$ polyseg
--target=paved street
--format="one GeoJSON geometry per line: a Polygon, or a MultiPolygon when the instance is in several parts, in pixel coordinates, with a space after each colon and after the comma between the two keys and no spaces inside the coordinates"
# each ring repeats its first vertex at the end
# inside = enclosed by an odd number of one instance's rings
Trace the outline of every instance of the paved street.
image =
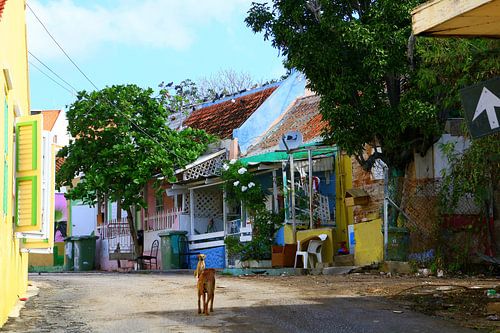
{"type": "Polygon", "coordinates": [[[410,311],[379,296],[364,296],[361,292],[348,289],[349,283],[363,283],[365,290],[382,290],[379,281],[350,282],[347,278],[319,277],[236,277],[218,276],[213,315],[207,316],[197,315],[195,281],[192,275],[178,274],[136,274],[90,273],[86,274],[46,274],[30,276],[30,280],[40,288],[39,294],[28,301],[19,318],[10,320],[1,331],[10,332],[312,332],[438,332],[446,333],[477,332],[455,326],[450,322],[410,311]]]}

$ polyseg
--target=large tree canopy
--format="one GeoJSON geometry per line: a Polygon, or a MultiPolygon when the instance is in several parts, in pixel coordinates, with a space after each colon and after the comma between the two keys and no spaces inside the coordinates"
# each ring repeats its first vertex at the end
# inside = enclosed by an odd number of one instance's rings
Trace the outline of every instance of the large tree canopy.
{"type": "Polygon", "coordinates": [[[289,68],[294,67],[304,72],[310,81],[310,87],[321,96],[321,110],[323,117],[330,124],[324,136],[356,157],[365,168],[369,169],[376,158],[380,158],[392,168],[404,169],[411,160],[414,152],[424,153],[441,133],[443,123],[450,113],[460,109],[458,88],[492,76],[499,73],[498,42],[421,39],[415,40],[411,34],[411,10],[423,0],[398,1],[386,0],[341,1],[319,0],[273,0],[272,5],[253,3],[245,22],[256,32],[264,32],[264,39],[271,39],[274,47],[278,48],[286,58],[285,65],[289,68]],[[377,152],[367,159],[364,150],[368,145],[382,148],[382,153],[377,152]]]}
{"type": "Polygon", "coordinates": [[[73,139],[68,146],[62,148],[58,155],[66,159],[57,175],[57,185],[69,187],[67,197],[81,200],[85,203],[94,204],[100,199],[106,199],[120,203],[122,208],[128,212],[129,223],[134,241],[136,238],[132,210],[134,206],[145,207],[142,191],[152,177],[174,179],[174,170],[193,161],[205,150],[210,138],[204,131],[188,129],[178,132],[171,130],[168,126],[168,112],[159,100],[152,97],[152,89],[142,89],[135,85],[119,85],[92,92],[83,91],[78,93],[76,101],[70,106],[67,114],[69,131],[73,139]],[[71,180],[81,175],[81,180],[74,188],[71,180]]]}

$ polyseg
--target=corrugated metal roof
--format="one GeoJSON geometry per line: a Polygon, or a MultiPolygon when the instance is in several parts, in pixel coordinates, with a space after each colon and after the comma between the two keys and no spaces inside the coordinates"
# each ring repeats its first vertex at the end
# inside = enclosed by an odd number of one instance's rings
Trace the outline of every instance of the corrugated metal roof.
{"type": "MultiPolygon", "coordinates": [[[[277,162],[286,161],[289,159],[289,154],[285,151],[275,151],[247,157],[239,159],[241,162],[246,164],[273,163],[277,162]]],[[[337,150],[335,147],[327,147],[315,148],[314,145],[310,145],[312,152],[312,157],[316,158],[328,156],[332,156],[337,150]]],[[[304,160],[308,158],[307,146],[304,146],[302,151],[297,151],[293,152],[294,160],[304,160]]]]}

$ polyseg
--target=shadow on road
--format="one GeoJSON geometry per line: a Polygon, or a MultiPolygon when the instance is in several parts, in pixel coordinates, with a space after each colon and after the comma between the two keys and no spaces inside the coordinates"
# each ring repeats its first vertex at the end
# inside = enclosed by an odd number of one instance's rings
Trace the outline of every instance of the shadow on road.
{"type": "MultiPolygon", "coordinates": [[[[306,304],[289,304],[270,305],[265,303],[247,307],[229,307],[221,308],[217,307],[217,297],[214,304],[214,312],[209,316],[199,315],[190,311],[150,311],[138,313],[137,315],[152,316],[175,321],[180,325],[186,325],[195,328],[206,329],[211,328],[221,332],[334,332],[338,333],[349,332],[368,332],[372,333],[401,332],[431,332],[452,333],[479,332],[475,330],[465,329],[443,320],[400,308],[380,297],[337,297],[333,298],[322,298],[306,299],[306,304]],[[222,324],[217,330],[214,324],[222,324]]],[[[299,302],[304,303],[304,299],[299,302]]]]}

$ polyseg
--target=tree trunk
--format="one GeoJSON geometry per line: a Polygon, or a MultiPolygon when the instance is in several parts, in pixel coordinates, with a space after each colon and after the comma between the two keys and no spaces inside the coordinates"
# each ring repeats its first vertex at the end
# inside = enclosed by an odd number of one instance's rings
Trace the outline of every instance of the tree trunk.
{"type": "Polygon", "coordinates": [[[131,236],[133,243],[135,256],[143,255],[138,241],[137,232],[134,221],[134,217],[132,211],[130,207],[127,207],[126,212],[127,210],[127,219],[130,231],[131,236]]]}

